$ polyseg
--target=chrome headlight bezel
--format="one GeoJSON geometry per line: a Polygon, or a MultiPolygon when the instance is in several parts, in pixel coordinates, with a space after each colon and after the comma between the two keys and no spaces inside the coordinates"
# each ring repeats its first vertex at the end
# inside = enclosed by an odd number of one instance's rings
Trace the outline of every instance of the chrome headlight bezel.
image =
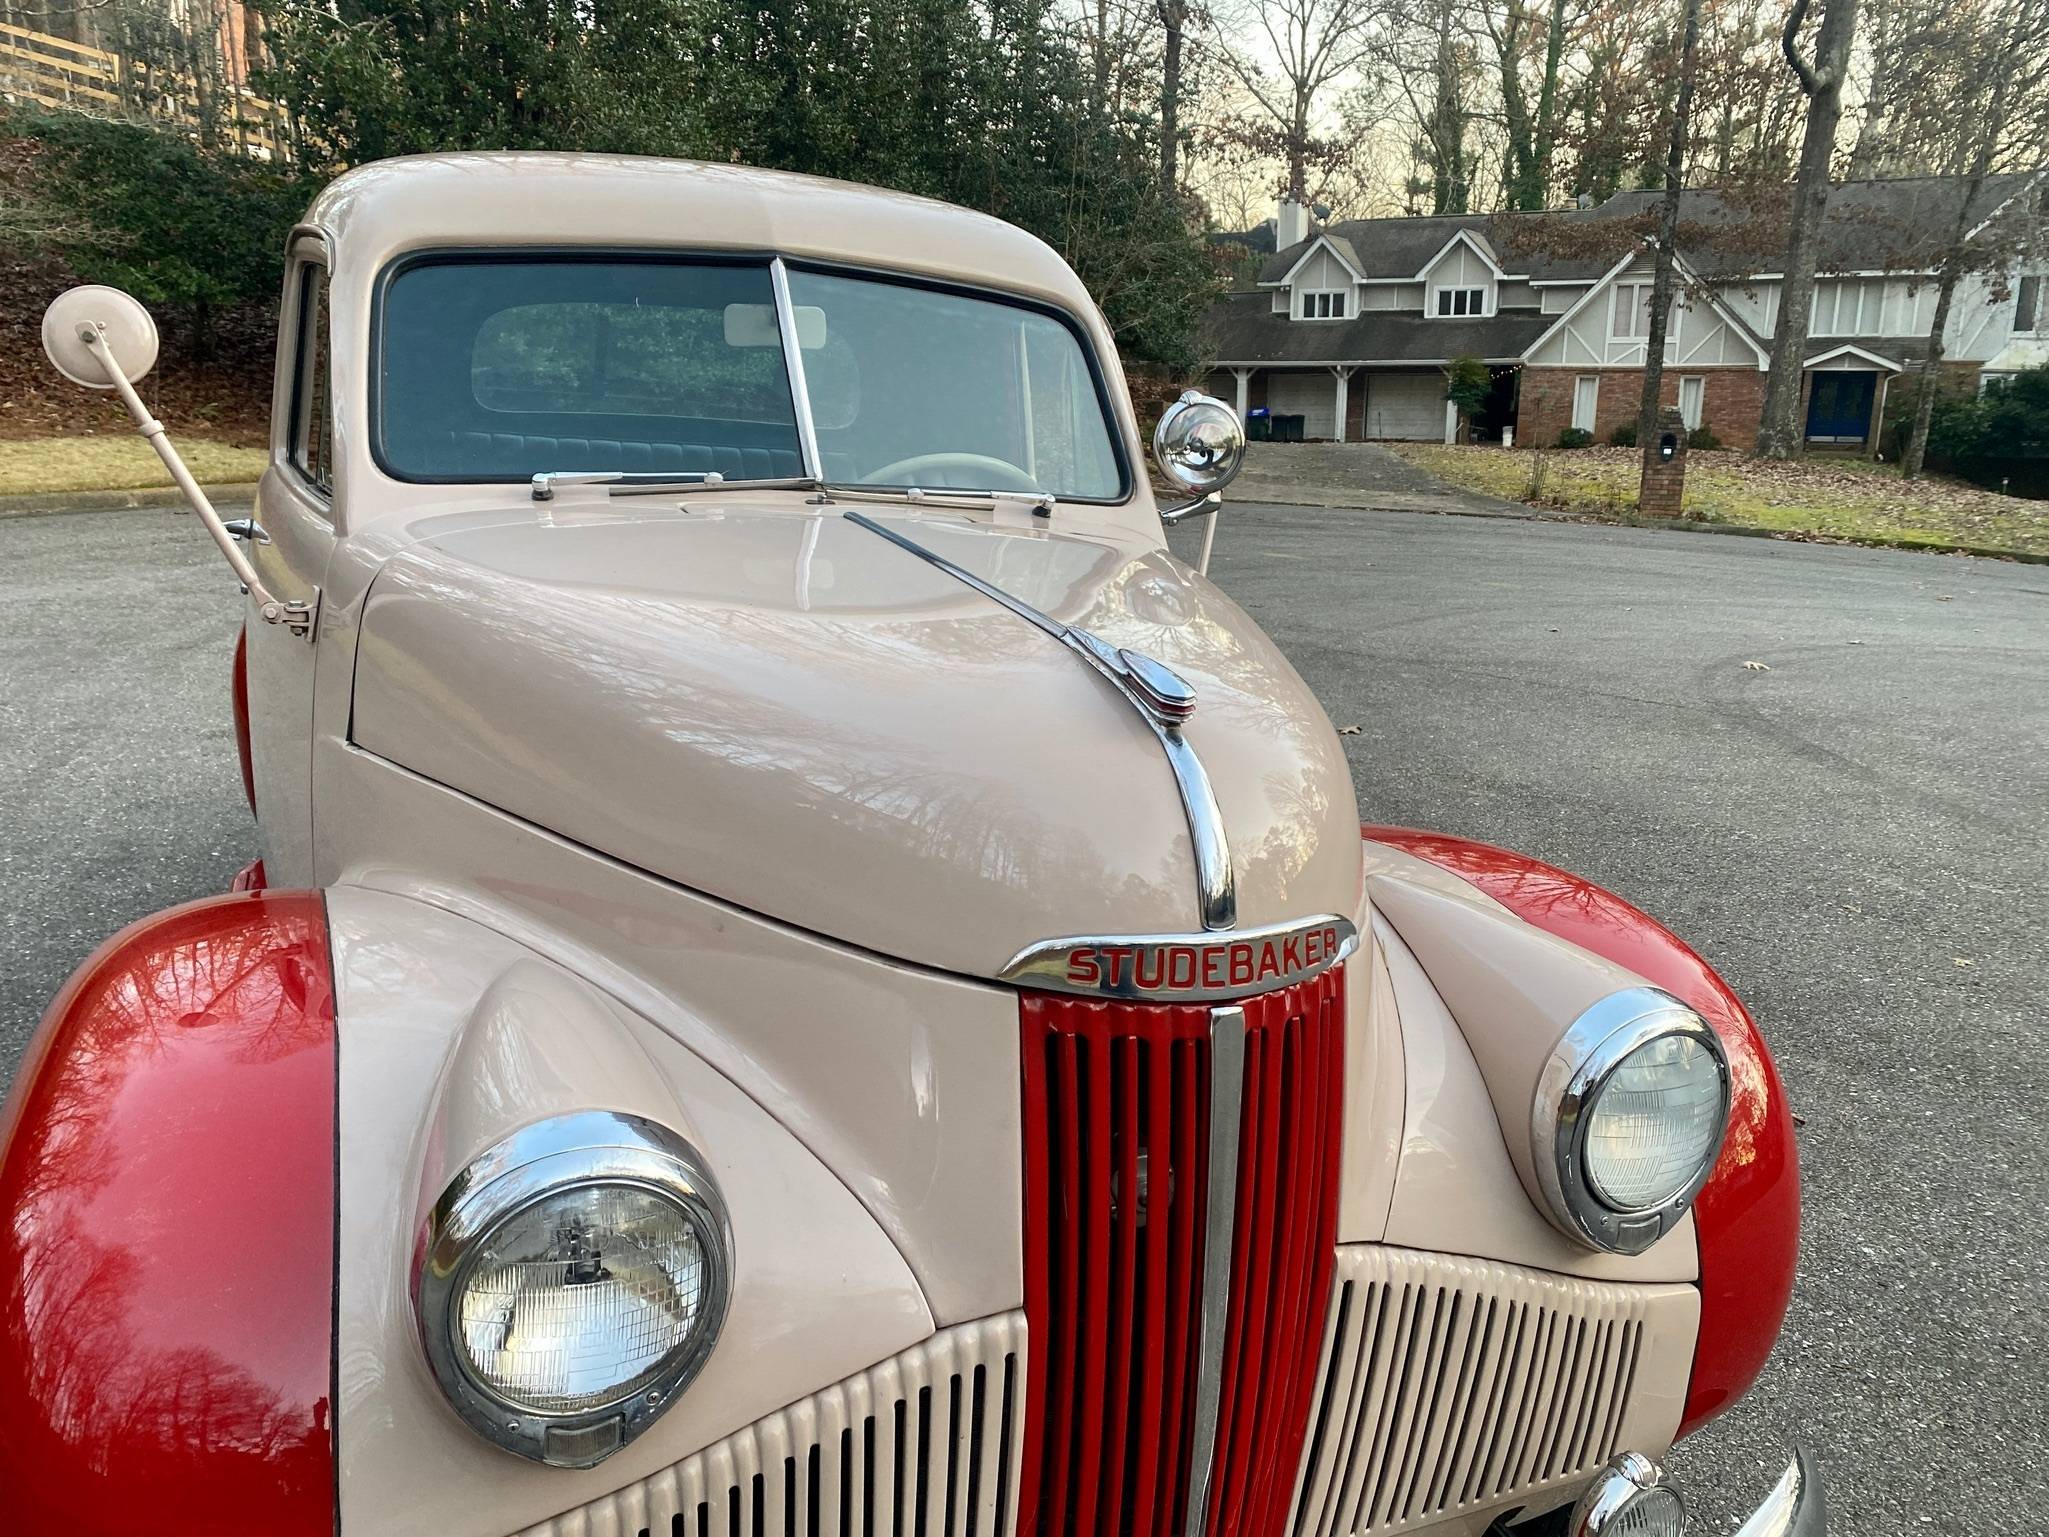
{"type": "Polygon", "coordinates": [[[454,1178],[432,1208],[416,1246],[411,1289],[415,1317],[430,1370],[453,1408],[480,1436],[509,1452],[554,1466],[589,1468],[623,1447],[652,1425],[696,1376],[719,1338],[731,1297],[733,1272],[731,1227],[723,1198],[698,1152],[684,1138],[652,1121],[616,1112],[592,1111],[555,1117],[522,1129],[484,1151],[454,1178]],[[604,1403],[574,1412],[543,1411],[500,1393],[476,1377],[456,1337],[456,1310],[468,1272],[484,1239],[535,1203],[575,1191],[622,1186],[651,1194],[674,1206],[695,1232],[704,1261],[704,1290],[697,1326],[684,1347],[656,1376],[604,1403]]]}
{"type": "Polygon", "coordinates": [[[1532,1161],[1552,1221],[1571,1237],[1600,1250],[1627,1255],[1641,1254],[1679,1222],[1718,1162],[1732,1101],[1728,1056],[1711,1026],[1686,1004],[1660,989],[1640,986],[1612,994],[1587,1009],[1563,1035],[1539,1077],[1532,1114],[1532,1161]],[[1587,1115],[1619,1067],[1633,1053],[1662,1037],[1687,1036],[1703,1045],[1715,1066],[1720,1098],[1715,1135],[1690,1181],[1659,1204],[1632,1211],[1618,1210],[1602,1199],[1589,1176],[1586,1161],[1587,1115]]]}

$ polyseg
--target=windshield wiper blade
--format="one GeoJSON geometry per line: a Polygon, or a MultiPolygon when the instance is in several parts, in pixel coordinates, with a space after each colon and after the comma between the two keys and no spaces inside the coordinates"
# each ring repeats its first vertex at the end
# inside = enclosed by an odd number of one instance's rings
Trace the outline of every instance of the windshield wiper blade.
{"type": "Polygon", "coordinates": [[[532,475],[532,498],[536,501],[552,501],[557,486],[610,485],[610,494],[647,494],[715,488],[728,489],[811,489],[820,483],[808,476],[730,479],[720,472],[664,471],[549,471],[532,475]]]}

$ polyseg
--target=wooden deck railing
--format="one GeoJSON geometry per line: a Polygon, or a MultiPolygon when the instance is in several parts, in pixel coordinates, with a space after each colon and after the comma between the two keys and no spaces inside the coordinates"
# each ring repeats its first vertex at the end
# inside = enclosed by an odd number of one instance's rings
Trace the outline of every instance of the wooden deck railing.
{"type": "MultiPolygon", "coordinates": [[[[0,97],[110,117],[137,116],[197,133],[201,119],[201,86],[192,77],[129,60],[114,52],[0,22],[0,97]]],[[[219,126],[239,151],[267,160],[283,159],[287,144],[287,119],[282,107],[241,87],[223,87],[230,99],[219,126]]]]}

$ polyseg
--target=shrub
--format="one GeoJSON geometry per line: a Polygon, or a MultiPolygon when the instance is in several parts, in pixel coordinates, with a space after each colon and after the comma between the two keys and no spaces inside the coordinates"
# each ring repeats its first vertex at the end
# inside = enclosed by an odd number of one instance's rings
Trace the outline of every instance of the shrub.
{"type": "Polygon", "coordinates": [[[1720,440],[1712,430],[1703,425],[1690,430],[1687,435],[1687,444],[1690,449],[1705,450],[1717,450],[1723,446],[1720,440]]]}
{"type": "Polygon", "coordinates": [[[1576,449],[1588,447],[1593,443],[1593,434],[1587,430],[1575,427],[1567,427],[1560,432],[1556,446],[1561,449],[1576,449]]]}
{"type": "Polygon", "coordinates": [[[146,303],[169,308],[187,320],[199,356],[211,353],[216,313],[239,304],[274,299],[281,279],[285,238],[309,201],[314,181],[225,150],[205,150],[184,137],[146,125],[64,112],[11,112],[0,117],[0,148],[8,151],[4,190],[34,228],[28,243],[62,259],[83,280],[124,288],[146,303]]]}
{"type": "MultiPolygon", "coordinates": [[[[1982,395],[1940,393],[1934,403],[1927,453],[1929,463],[1991,488],[2005,485],[2023,495],[2040,495],[2049,485],[2049,364],[1986,382],[1982,395]]],[[[1899,388],[1888,435],[1892,456],[1899,459],[1911,430],[1914,390],[1899,388]]]]}
{"type": "Polygon", "coordinates": [[[1477,416],[1485,409],[1493,387],[1492,372],[1478,357],[1464,356],[1454,360],[1448,369],[1446,399],[1454,404],[1462,416],[1469,420],[1477,416]]]}
{"type": "Polygon", "coordinates": [[[1635,422],[1624,422],[1616,426],[1612,431],[1609,438],[1610,446],[1632,448],[1638,445],[1638,431],[1635,422]]]}

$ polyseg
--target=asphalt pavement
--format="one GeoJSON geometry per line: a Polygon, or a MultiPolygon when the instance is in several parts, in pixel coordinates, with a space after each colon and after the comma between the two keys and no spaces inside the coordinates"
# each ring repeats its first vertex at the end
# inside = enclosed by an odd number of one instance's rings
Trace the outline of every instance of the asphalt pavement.
{"type": "MultiPolygon", "coordinates": [[[[2049,960],[2049,569],[1976,560],[1616,528],[1229,504],[1212,573],[1275,635],[1342,726],[1365,818],[1458,831],[1523,849],[1596,878],[1671,924],[1725,973],[1764,1025],[1800,1114],[1806,1188],[1800,1284],[1787,1330],[1758,1389],[1674,1455],[1706,1533],[1761,1496],[1797,1433],[1821,1456],[1838,1534],[2043,1532],[2049,1446],[2049,1156],[2041,1107],[2049,1091],[2043,987],[2049,960]]],[[[192,518],[147,510],[0,520],[0,1074],[7,1077],[47,997],[97,941],[136,915],[222,887],[252,852],[228,719],[234,592],[192,518]]]]}

